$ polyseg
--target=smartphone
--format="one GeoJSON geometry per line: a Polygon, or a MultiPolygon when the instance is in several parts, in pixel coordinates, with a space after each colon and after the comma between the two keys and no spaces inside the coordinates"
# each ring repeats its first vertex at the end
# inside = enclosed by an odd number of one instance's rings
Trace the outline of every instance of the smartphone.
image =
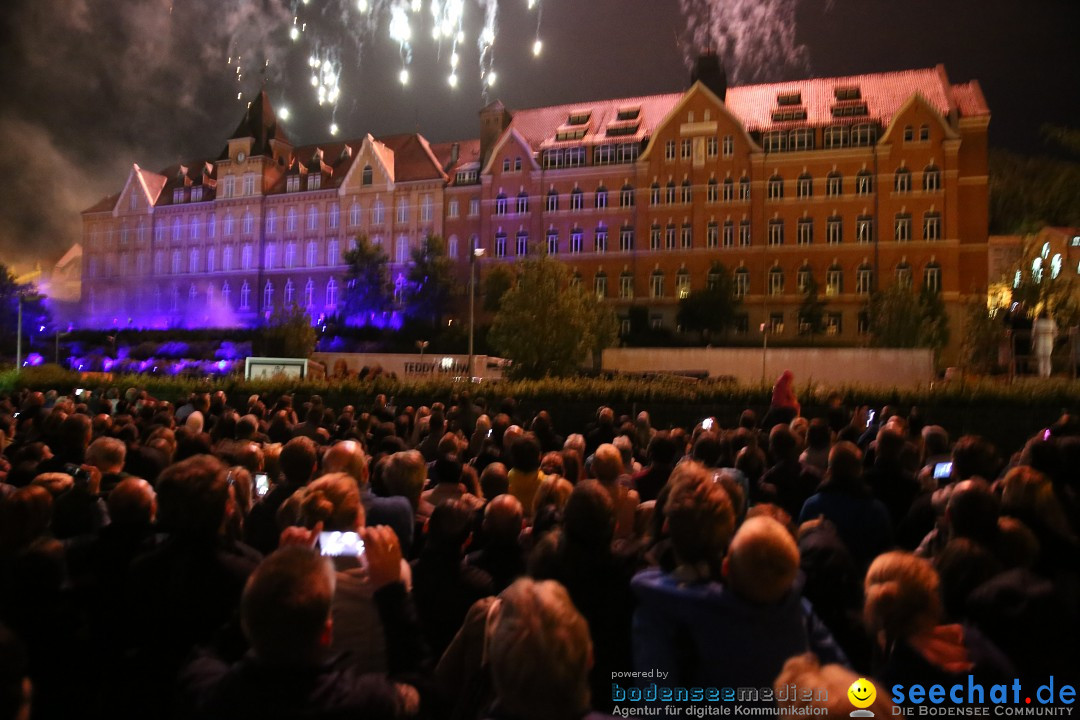
{"type": "Polygon", "coordinates": [[[702,422],[702,428],[707,431],[712,429],[714,422],[710,416],[709,418],[705,418],[702,422]]]}
{"type": "Polygon", "coordinates": [[[74,393],[75,397],[81,397],[81,396],[85,391],[84,389],[80,388],[74,390],[74,393]]]}
{"type": "Polygon", "coordinates": [[[268,474],[264,473],[258,473],[254,475],[255,483],[255,496],[260,499],[264,497],[269,491],[270,487],[268,474]]]}
{"type": "Polygon", "coordinates": [[[320,533],[319,538],[320,551],[323,556],[334,557],[346,557],[359,558],[364,554],[364,542],[356,532],[344,531],[325,531],[320,533]]]}
{"type": "Polygon", "coordinates": [[[870,410],[868,414],[868,418],[866,424],[866,428],[870,428],[874,422],[876,415],[876,410],[870,410]]]}
{"type": "Polygon", "coordinates": [[[490,428],[487,432],[486,436],[487,438],[491,438],[493,434],[493,430],[491,429],[490,428]]]}
{"type": "MultiPolygon", "coordinates": [[[[1044,431],[1043,435],[1043,439],[1044,441],[1048,441],[1051,437],[1051,432],[1050,428],[1046,428],[1044,431]]],[[[18,413],[16,413],[16,418],[18,415],[18,413]]]]}
{"type": "Polygon", "coordinates": [[[953,463],[949,461],[947,462],[940,462],[935,464],[933,476],[936,480],[951,478],[953,463]]]}

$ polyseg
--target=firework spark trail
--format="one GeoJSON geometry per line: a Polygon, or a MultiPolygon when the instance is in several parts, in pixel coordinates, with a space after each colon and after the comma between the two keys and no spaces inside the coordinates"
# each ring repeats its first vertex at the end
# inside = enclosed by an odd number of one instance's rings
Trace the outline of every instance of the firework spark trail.
{"type": "Polygon", "coordinates": [[[796,11],[800,0],[679,0],[682,13],[686,21],[686,33],[688,40],[683,47],[684,59],[689,67],[701,49],[712,47],[724,58],[732,80],[736,82],[756,81],[772,78],[789,70],[806,72],[809,68],[807,48],[796,41],[796,11]]]}

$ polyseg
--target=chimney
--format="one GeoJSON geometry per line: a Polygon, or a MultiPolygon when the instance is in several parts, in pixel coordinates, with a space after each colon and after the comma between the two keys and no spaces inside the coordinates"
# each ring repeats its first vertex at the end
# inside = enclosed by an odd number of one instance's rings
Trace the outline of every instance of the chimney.
{"type": "Polygon", "coordinates": [[[460,142],[454,142],[451,147],[451,152],[449,164],[451,168],[456,165],[459,159],[460,149],[460,142]]]}
{"type": "Polygon", "coordinates": [[[718,54],[712,50],[707,50],[698,56],[691,74],[691,85],[698,81],[700,81],[723,101],[726,101],[727,82],[726,71],[718,54]]]}

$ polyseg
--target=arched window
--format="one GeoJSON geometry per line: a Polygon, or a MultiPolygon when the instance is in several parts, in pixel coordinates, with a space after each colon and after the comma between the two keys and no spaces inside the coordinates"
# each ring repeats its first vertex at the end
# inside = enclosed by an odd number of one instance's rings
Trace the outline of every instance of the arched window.
{"type": "Polygon", "coordinates": [[[738,267],[734,274],[734,296],[740,298],[744,297],[748,294],[750,287],[750,274],[748,269],[744,267],[738,267]]]}
{"type": "Polygon", "coordinates": [[[287,308],[293,306],[295,299],[295,287],[293,282],[290,278],[288,278],[284,287],[283,305],[287,308]]]}
{"type": "Polygon", "coordinates": [[[894,175],[894,192],[901,193],[906,193],[910,191],[911,187],[911,173],[905,166],[897,169],[894,175]]]}
{"type": "Polygon", "coordinates": [[[896,283],[900,286],[906,288],[910,288],[912,281],[912,271],[911,266],[906,260],[901,262],[896,266],[895,271],[896,283]]]}
{"type": "Polygon", "coordinates": [[[223,304],[228,307],[231,302],[231,288],[230,284],[227,280],[223,282],[221,292],[223,304]]]}
{"type": "Polygon", "coordinates": [[[690,295],[690,275],[688,270],[684,267],[677,271],[675,281],[675,289],[676,297],[680,299],[684,299],[690,295]]]}
{"type": "Polygon", "coordinates": [[[826,296],[830,297],[842,294],[843,290],[843,269],[837,264],[833,264],[826,270],[826,296]]]}
{"type": "Polygon", "coordinates": [[[332,239],[327,242],[327,265],[331,267],[338,265],[339,261],[339,244],[336,239],[332,239]]]}
{"type": "Polygon", "coordinates": [[[273,234],[276,232],[277,216],[276,210],[272,209],[267,211],[266,222],[266,230],[267,234],[273,234]]]}
{"type": "Polygon", "coordinates": [[[864,296],[869,295],[873,288],[873,267],[866,263],[863,263],[858,266],[856,273],[856,294],[864,296]]]}
{"type": "Polygon", "coordinates": [[[310,241],[307,243],[306,254],[306,263],[308,267],[314,267],[317,265],[318,255],[318,249],[316,241],[310,241]]]}
{"type": "Polygon", "coordinates": [[[354,201],[350,207],[349,222],[351,226],[356,226],[360,224],[362,213],[360,204],[354,201]]]}
{"type": "Polygon", "coordinates": [[[362,173],[362,185],[367,186],[372,185],[373,181],[373,170],[372,165],[368,164],[363,167],[362,173]]]}
{"type": "Polygon", "coordinates": [[[601,299],[605,298],[607,296],[608,284],[608,278],[606,274],[603,270],[599,270],[594,277],[594,291],[597,297],[601,299]]]}
{"type": "Polygon", "coordinates": [[[941,188],[941,172],[936,166],[931,164],[926,167],[923,172],[923,190],[926,192],[938,192],[941,188]]]}
{"type": "Polygon", "coordinates": [[[326,305],[328,308],[332,308],[336,307],[337,303],[338,286],[334,278],[331,277],[328,281],[326,287],[326,305]]]}
{"type": "Polygon", "coordinates": [[[459,242],[456,235],[452,235],[449,239],[448,244],[448,257],[453,260],[458,258],[459,249],[458,248],[459,242]]]}
{"type": "Polygon", "coordinates": [[[263,309],[266,310],[272,309],[273,305],[273,294],[274,290],[273,283],[268,280],[264,286],[263,301],[263,309]]]}
{"type": "Polygon", "coordinates": [[[932,261],[924,267],[923,282],[924,288],[928,291],[937,293],[941,290],[941,267],[936,261],[932,261]]]}
{"type": "Polygon", "coordinates": [[[314,305],[314,284],[313,280],[309,278],[305,284],[304,293],[304,306],[311,309],[314,305]]]}
{"type": "Polygon", "coordinates": [[[768,272],[769,290],[769,295],[781,295],[784,291],[784,273],[782,269],[776,266],[775,266],[768,272]]]}
{"type": "Polygon", "coordinates": [[[495,204],[495,214],[501,216],[507,214],[507,198],[505,194],[501,192],[497,194],[495,204]]]}
{"type": "Polygon", "coordinates": [[[242,310],[246,310],[250,309],[250,284],[245,280],[242,285],[240,291],[240,297],[239,308],[242,310]]]}
{"type": "Polygon", "coordinates": [[[653,298],[660,298],[664,296],[664,272],[658,268],[652,272],[650,279],[650,296],[653,298]]]}

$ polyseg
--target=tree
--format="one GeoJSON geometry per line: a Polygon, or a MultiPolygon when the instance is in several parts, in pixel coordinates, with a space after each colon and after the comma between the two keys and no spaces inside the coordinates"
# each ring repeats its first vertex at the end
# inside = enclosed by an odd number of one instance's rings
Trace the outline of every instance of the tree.
{"type": "Polygon", "coordinates": [[[723,264],[715,264],[709,274],[709,283],[705,289],[690,292],[686,297],[680,299],[677,321],[684,330],[700,332],[706,341],[711,333],[723,334],[734,325],[736,312],[741,302],[736,296],[733,276],[723,264]]]}
{"type": "Polygon", "coordinates": [[[868,307],[869,323],[872,344],[879,347],[909,348],[922,347],[932,348],[937,353],[949,342],[948,320],[940,293],[926,288],[917,293],[910,287],[897,282],[872,296],[868,307]]]}
{"type": "Polygon", "coordinates": [[[347,318],[356,318],[356,324],[365,325],[372,317],[386,312],[391,306],[388,272],[388,258],[381,248],[370,243],[364,234],[357,237],[356,247],[346,252],[344,259],[348,267],[343,301],[347,318]]]}
{"type": "Polygon", "coordinates": [[[996,308],[992,312],[983,298],[974,297],[965,303],[964,314],[964,332],[961,347],[961,354],[963,364],[966,369],[976,373],[989,374],[998,368],[999,353],[1005,340],[1006,327],[1001,320],[1000,309],[996,308]]]}
{"type": "Polygon", "coordinates": [[[264,325],[261,334],[255,344],[256,351],[263,356],[271,357],[308,358],[314,350],[317,342],[317,335],[309,316],[299,305],[294,304],[287,308],[278,308],[264,325]]]}
{"type": "Polygon", "coordinates": [[[10,351],[13,357],[16,345],[16,328],[18,321],[18,304],[20,294],[23,299],[23,308],[22,328],[24,343],[23,352],[28,353],[28,338],[41,326],[48,327],[51,323],[51,315],[46,305],[44,296],[38,294],[36,286],[32,283],[18,283],[17,279],[7,266],[0,262],[0,345],[5,348],[4,354],[10,351]]]}
{"type": "Polygon", "coordinates": [[[484,297],[483,308],[486,312],[498,312],[503,296],[513,287],[515,280],[515,273],[510,267],[504,264],[498,264],[490,269],[484,279],[483,286],[483,293],[484,297]]]}
{"type": "Polygon", "coordinates": [[[819,286],[812,274],[810,274],[803,293],[803,299],[800,305],[798,313],[800,332],[806,331],[811,337],[821,334],[825,331],[825,308],[827,303],[819,297],[819,286]]]}
{"type": "Polygon", "coordinates": [[[577,371],[590,352],[597,353],[616,339],[615,317],[597,299],[571,280],[570,270],[562,263],[545,256],[538,256],[522,262],[516,283],[503,297],[488,336],[489,343],[501,354],[513,360],[510,375],[515,378],[571,375],[577,371]]]}
{"type": "Polygon", "coordinates": [[[445,241],[438,235],[429,235],[411,254],[412,263],[407,274],[407,289],[405,299],[405,311],[407,315],[427,323],[434,327],[441,325],[440,319],[447,312],[452,284],[451,275],[451,264],[447,255],[445,241]]]}

